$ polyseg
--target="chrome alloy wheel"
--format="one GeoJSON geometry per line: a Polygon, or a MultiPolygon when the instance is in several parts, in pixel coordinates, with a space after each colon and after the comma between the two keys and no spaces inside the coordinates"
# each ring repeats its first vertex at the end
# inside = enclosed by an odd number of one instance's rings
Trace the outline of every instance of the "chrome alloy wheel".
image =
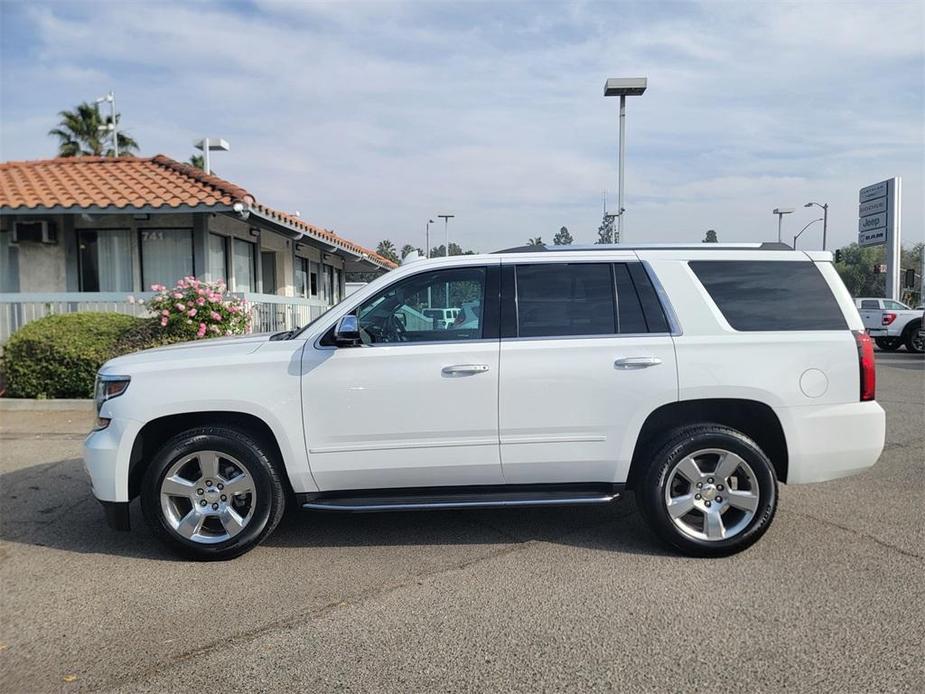
{"type": "Polygon", "coordinates": [[[180,458],[170,466],[160,485],[160,504],[165,520],[181,536],[196,543],[213,544],[228,540],[238,535],[253,517],[256,497],[253,479],[239,461],[225,453],[208,450],[193,453],[180,458]]]}
{"type": "Polygon", "coordinates": [[[668,514],[674,524],[683,534],[696,539],[714,542],[732,538],[746,529],[759,508],[760,494],[757,477],[746,461],[731,451],[720,449],[703,449],[686,456],[677,463],[668,475],[664,498],[668,514]]]}

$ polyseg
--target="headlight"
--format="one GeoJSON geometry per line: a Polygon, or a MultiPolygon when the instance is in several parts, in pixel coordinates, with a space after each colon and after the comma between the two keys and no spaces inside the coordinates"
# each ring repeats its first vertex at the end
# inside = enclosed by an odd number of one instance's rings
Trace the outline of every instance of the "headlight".
{"type": "Polygon", "coordinates": [[[96,410],[99,416],[103,403],[108,400],[119,396],[125,392],[131,380],[129,376],[108,375],[98,374],[95,386],[95,396],[96,410]]]}

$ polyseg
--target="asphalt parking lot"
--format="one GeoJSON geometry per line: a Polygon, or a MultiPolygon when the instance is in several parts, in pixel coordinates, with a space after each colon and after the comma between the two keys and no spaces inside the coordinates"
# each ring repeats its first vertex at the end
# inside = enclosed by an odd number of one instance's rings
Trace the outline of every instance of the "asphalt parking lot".
{"type": "Polygon", "coordinates": [[[266,545],[233,562],[200,564],[177,561],[153,540],[134,504],[132,534],[110,532],[90,491],[78,454],[90,417],[84,413],[0,413],[0,690],[7,692],[94,690],[141,691],[422,691],[426,690],[821,691],[842,692],[925,691],[925,359],[902,353],[878,355],[878,398],[888,413],[887,448],[878,464],[862,476],[813,486],[783,487],[778,515],[769,533],[748,552],[723,560],[692,560],[665,552],[641,522],[631,497],[612,508],[337,516],[304,512],[290,513],[266,545]]]}

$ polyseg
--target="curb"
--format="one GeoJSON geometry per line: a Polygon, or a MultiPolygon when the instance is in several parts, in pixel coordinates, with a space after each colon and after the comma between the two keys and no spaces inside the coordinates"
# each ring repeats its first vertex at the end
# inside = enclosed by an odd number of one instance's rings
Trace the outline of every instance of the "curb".
{"type": "Polygon", "coordinates": [[[34,399],[0,398],[0,412],[31,411],[85,411],[91,413],[95,411],[95,402],[91,399],[34,399]]]}

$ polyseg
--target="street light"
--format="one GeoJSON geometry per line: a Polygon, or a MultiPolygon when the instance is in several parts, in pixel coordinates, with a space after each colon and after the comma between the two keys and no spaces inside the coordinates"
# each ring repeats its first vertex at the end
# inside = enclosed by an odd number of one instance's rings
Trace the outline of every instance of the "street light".
{"type": "Polygon", "coordinates": [[[99,131],[107,131],[111,133],[114,157],[119,157],[118,134],[116,119],[116,112],[114,92],[110,91],[106,96],[100,97],[95,100],[97,111],[99,114],[99,107],[101,103],[107,102],[110,104],[111,116],[110,124],[101,125],[97,126],[99,131]]]}
{"type": "Polygon", "coordinates": [[[822,248],[823,252],[826,248],[827,228],[827,221],[828,203],[822,204],[815,202],[809,202],[804,205],[805,208],[809,208],[815,205],[823,209],[824,214],[823,221],[823,239],[822,248]]]}
{"type": "Polygon", "coordinates": [[[445,256],[449,256],[448,231],[448,220],[455,217],[455,215],[442,214],[438,216],[437,214],[438,218],[444,219],[445,225],[445,256]]]}
{"type": "Polygon", "coordinates": [[[222,138],[212,137],[206,137],[199,141],[194,142],[194,146],[203,152],[204,173],[211,174],[210,156],[209,151],[230,151],[230,144],[222,138]]]}
{"type": "Polygon", "coordinates": [[[430,258],[429,226],[435,222],[430,218],[425,225],[425,258],[430,258]]]}
{"type": "Polygon", "coordinates": [[[784,215],[793,213],[795,211],[794,208],[776,208],[771,212],[778,216],[778,242],[780,243],[782,240],[781,232],[782,234],[782,218],[784,215]]]}
{"type": "Polygon", "coordinates": [[[624,204],[624,163],[625,141],[625,105],[627,96],[641,96],[647,88],[647,78],[641,78],[608,78],[605,83],[604,90],[604,97],[615,96],[620,96],[619,121],[619,166],[618,173],[619,179],[617,220],[618,226],[616,242],[622,242],[624,204]]]}
{"type": "Polygon", "coordinates": [[[801,236],[803,232],[804,232],[813,224],[820,221],[823,221],[823,218],[817,218],[806,224],[803,228],[798,234],[793,237],[793,249],[796,250],[797,239],[801,236]]]}

